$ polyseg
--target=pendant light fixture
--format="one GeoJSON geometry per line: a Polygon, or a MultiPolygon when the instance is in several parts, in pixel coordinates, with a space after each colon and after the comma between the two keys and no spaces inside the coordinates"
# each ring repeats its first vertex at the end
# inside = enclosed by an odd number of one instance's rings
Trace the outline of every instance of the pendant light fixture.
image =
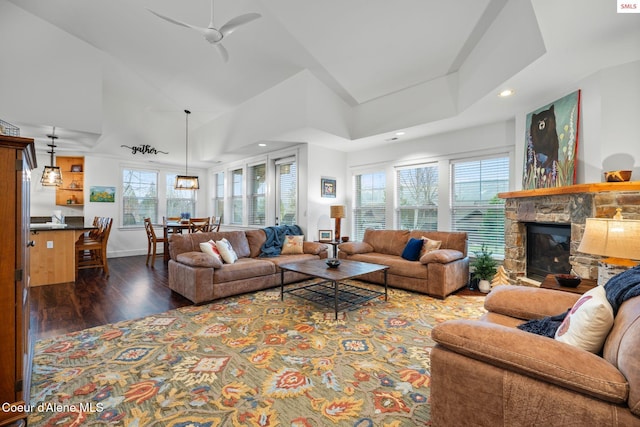
{"type": "Polygon", "coordinates": [[[188,118],[191,113],[189,110],[184,110],[186,117],[186,140],[185,163],[185,175],[177,175],[175,183],[174,188],[178,190],[195,190],[199,189],[199,180],[198,176],[190,176],[188,173],[188,118]]]}
{"type": "Polygon", "coordinates": [[[54,151],[56,146],[54,141],[59,138],[55,134],[55,127],[53,127],[53,133],[46,136],[51,139],[51,143],[47,145],[52,149],[48,152],[50,155],[50,166],[45,166],[43,172],[41,179],[41,184],[44,186],[60,186],[62,183],[62,177],[60,168],[54,165],[54,151]]]}

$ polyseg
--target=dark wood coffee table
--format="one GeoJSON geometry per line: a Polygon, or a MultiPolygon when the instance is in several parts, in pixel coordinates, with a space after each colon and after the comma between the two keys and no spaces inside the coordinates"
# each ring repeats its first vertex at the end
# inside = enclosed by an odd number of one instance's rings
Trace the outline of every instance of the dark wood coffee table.
{"type": "Polygon", "coordinates": [[[289,293],[316,303],[334,308],[336,321],[340,310],[353,309],[358,305],[375,298],[384,295],[386,301],[388,297],[387,278],[388,266],[349,260],[341,260],[341,264],[336,268],[329,268],[324,260],[311,260],[280,265],[281,271],[281,301],[285,293],[289,293]],[[352,279],[365,274],[384,270],[384,292],[377,291],[340,282],[347,279],[352,279]],[[284,286],[284,275],[287,270],[304,274],[325,280],[320,282],[291,288],[285,291],[284,286]]]}

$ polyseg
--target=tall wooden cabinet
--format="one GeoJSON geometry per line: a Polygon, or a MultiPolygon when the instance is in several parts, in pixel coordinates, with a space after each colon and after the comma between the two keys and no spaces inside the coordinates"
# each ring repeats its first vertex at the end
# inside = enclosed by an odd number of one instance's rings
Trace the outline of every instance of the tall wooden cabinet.
{"type": "Polygon", "coordinates": [[[0,230],[0,403],[7,404],[0,408],[0,425],[7,425],[25,419],[27,414],[19,409],[19,405],[26,405],[29,401],[31,362],[31,342],[29,322],[29,243],[30,201],[29,194],[31,170],[37,166],[34,145],[32,139],[0,135],[0,194],[2,198],[0,205],[0,217],[4,222],[0,230]]]}

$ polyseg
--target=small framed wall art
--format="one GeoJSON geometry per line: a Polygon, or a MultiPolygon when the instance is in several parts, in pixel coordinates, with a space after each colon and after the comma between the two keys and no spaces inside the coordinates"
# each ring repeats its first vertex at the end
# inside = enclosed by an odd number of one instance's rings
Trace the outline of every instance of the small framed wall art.
{"type": "Polygon", "coordinates": [[[91,186],[90,189],[90,199],[89,197],[90,202],[98,202],[115,203],[115,187],[99,186],[91,186]]]}
{"type": "Polygon", "coordinates": [[[333,240],[333,231],[331,230],[319,230],[319,239],[317,239],[321,242],[329,242],[333,240]]]}
{"type": "Polygon", "coordinates": [[[321,178],[321,197],[326,198],[336,198],[336,179],[332,178],[321,178]]]}

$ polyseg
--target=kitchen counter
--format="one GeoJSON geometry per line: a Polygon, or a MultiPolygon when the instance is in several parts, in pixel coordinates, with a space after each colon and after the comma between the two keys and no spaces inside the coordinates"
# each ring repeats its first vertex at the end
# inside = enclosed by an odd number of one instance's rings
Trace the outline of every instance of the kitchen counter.
{"type": "Polygon", "coordinates": [[[59,231],[70,230],[86,230],[91,229],[96,227],[87,227],[83,225],[67,224],[60,224],[38,223],[30,223],[30,231],[34,232],[35,231],[54,231],[61,230],[59,231]]]}
{"type": "Polygon", "coordinates": [[[78,223],[67,224],[65,228],[58,224],[31,223],[29,236],[32,243],[30,255],[30,286],[37,286],[71,282],[75,282],[75,243],[80,235],[96,227],[88,227],[78,223]]]}

